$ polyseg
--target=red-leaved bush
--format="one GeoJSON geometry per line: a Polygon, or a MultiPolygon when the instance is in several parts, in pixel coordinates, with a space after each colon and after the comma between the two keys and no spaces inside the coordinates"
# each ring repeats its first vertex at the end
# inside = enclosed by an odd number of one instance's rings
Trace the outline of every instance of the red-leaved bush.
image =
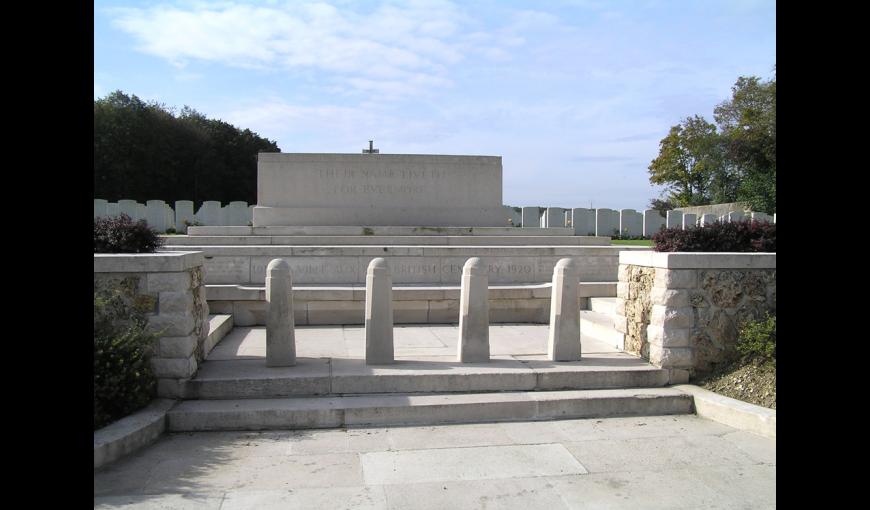
{"type": "Polygon", "coordinates": [[[661,252],[776,252],[776,224],[772,223],[747,220],[723,223],[717,222],[710,225],[687,230],[676,228],[663,229],[652,236],[656,251],[661,252]]]}
{"type": "Polygon", "coordinates": [[[149,227],[145,220],[134,221],[125,213],[114,217],[94,219],[94,253],[153,253],[162,244],[162,240],[155,229],[149,227]]]}

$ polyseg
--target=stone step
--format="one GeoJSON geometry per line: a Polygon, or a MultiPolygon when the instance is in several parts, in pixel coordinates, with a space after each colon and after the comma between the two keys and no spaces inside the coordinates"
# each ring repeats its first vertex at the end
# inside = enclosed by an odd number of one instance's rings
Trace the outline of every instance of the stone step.
{"type": "Polygon", "coordinates": [[[432,236],[436,237],[449,236],[546,236],[550,237],[561,236],[574,236],[573,228],[507,227],[423,227],[401,226],[266,226],[262,227],[244,226],[194,226],[188,228],[188,236],[432,236]]]}
{"type": "Polygon", "coordinates": [[[355,246],[366,245],[389,246],[406,245],[429,246],[599,246],[610,245],[610,237],[582,236],[544,236],[538,235],[512,236],[341,236],[196,236],[172,235],[170,236],[161,236],[165,241],[165,246],[198,246],[213,245],[222,246],[245,245],[266,246],[270,245],[285,246],[341,246],[348,245],[355,246]]]}
{"type": "Polygon", "coordinates": [[[669,371],[657,368],[636,357],[621,353],[588,353],[578,362],[552,362],[542,356],[495,356],[487,363],[462,363],[455,360],[455,356],[434,356],[417,359],[400,359],[393,365],[370,366],[362,359],[334,358],[297,358],[297,365],[292,367],[266,367],[263,359],[210,360],[203,363],[195,378],[187,382],[184,389],[185,399],[240,399],[322,395],[447,392],[586,390],[592,389],[658,387],[669,383],[669,371]]]}
{"type": "Polygon", "coordinates": [[[615,315],[616,301],[616,297],[591,297],[588,302],[589,304],[589,310],[608,315],[615,315]]]}
{"type": "Polygon", "coordinates": [[[589,336],[594,338],[620,350],[624,349],[624,335],[615,329],[613,324],[614,316],[609,314],[602,313],[589,310],[581,310],[580,314],[581,330],[584,336],[589,336]]]}
{"type": "Polygon", "coordinates": [[[207,337],[203,343],[203,357],[207,357],[213,348],[232,330],[234,325],[232,314],[213,314],[209,316],[209,332],[207,337]]]}
{"type": "Polygon", "coordinates": [[[173,432],[192,431],[293,429],[461,423],[629,416],[646,416],[693,413],[693,401],[690,395],[671,388],[644,388],[639,389],[585,390],[412,395],[404,394],[358,395],[337,397],[219,400],[191,400],[182,402],[167,413],[168,429],[173,432]]]}

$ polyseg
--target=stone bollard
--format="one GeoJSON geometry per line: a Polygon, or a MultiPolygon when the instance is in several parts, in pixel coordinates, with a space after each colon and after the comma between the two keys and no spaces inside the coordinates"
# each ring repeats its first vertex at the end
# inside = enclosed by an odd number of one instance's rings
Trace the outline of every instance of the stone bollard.
{"type": "Polygon", "coordinates": [[[392,280],[385,259],[377,258],[371,261],[367,269],[366,282],[365,323],[366,365],[389,364],[394,363],[393,325],[392,280]]]}
{"type": "Polygon", "coordinates": [[[489,334],[488,273],[480,258],[475,257],[467,260],[463,267],[461,286],[458,355],[458,362],[488,362],[490,357],[489,334]]]}
{"type": "Polygon", "coordinates": [[[266,366],[272,367],[287,366],[295,366],[296,360],[292,283],[289,264],[282,258],[271,260],[267,267],[265,283],[266,287],[267,315],[266,366]]]}
{"type": "Polygon", "coordinates": [[[548,356],[551,361],[575,361],[581,359],[580,316],[579,305],[579,270],[577,262],[570,258],[563,258],[556,264],[553,275],[548,347],[548,356]]]}

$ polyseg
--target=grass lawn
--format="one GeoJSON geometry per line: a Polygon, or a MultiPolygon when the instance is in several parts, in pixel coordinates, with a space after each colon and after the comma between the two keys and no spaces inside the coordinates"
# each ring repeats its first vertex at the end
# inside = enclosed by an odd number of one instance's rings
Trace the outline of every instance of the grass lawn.
{"type": "Polygon", "coordinates": [[[611,244],[614,245],[621,245],[642,246],[646,246],[651,247],[654,245],[652,240],[626,240],[612,239],[611,244]]]}

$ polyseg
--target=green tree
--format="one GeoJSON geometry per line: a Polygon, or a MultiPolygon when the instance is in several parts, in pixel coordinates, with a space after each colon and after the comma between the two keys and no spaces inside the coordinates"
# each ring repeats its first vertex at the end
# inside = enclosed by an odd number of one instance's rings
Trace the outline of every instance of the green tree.
{"type": "Polygon", "coordinates": [[[776,211],[776,141],[775,130],[776,108],[775,78],[767,83],[756,77],[740,77],[732,88],[732,98],[718,105],[714,111],[715,125],[697,115],[688,118],[670,129],[669,133],[660,143],[660,151],[649,167],[650,183],[666,185],[667,199],[678,207],[738,201],[748,202],[753,210],[771,213],[776,211]]]}
{"type": "Polygon", "coordinates": [[[732,88],[732,98],[718,105],[714,111],[715,118],[722,134],[727,159],[741,177],[736,192],[736,199],[750,203],[753,210],[771,213],[776,212],[776,79],[765,82],[756,77],[740,77],[732,88]]]}
{"type": "Polygon", "coordinates": [[[708,122],[702,117],[696,115],[685,119],[678,125],[672,127],[668,135],[660,143],[660,151],[658,157],[652,161],[649,167],[650,181],[654,184],[666,185],[669,193],[668,200],[679,207],[698,205],[709,203],[715,174],[724,171],[722,154],[721,141],[715,125],[708,122]]]}
{"type": "Polygon", "coordinates": [[[170,203],[183,199],[193,200],[197,206],[204,200],[256,202],[256,164],[258,152],[280,152],[277,144],[246,129],[242,130],[223,121],[210,119],[186,106],[176,115],[174,109],[157,102],[146,103],[134,95],[129,96],[120,91],[116,91],[103,98],[94,101],[94,196],[112,201],[125,198],[141,201],[159,198],[170,203]]]}

